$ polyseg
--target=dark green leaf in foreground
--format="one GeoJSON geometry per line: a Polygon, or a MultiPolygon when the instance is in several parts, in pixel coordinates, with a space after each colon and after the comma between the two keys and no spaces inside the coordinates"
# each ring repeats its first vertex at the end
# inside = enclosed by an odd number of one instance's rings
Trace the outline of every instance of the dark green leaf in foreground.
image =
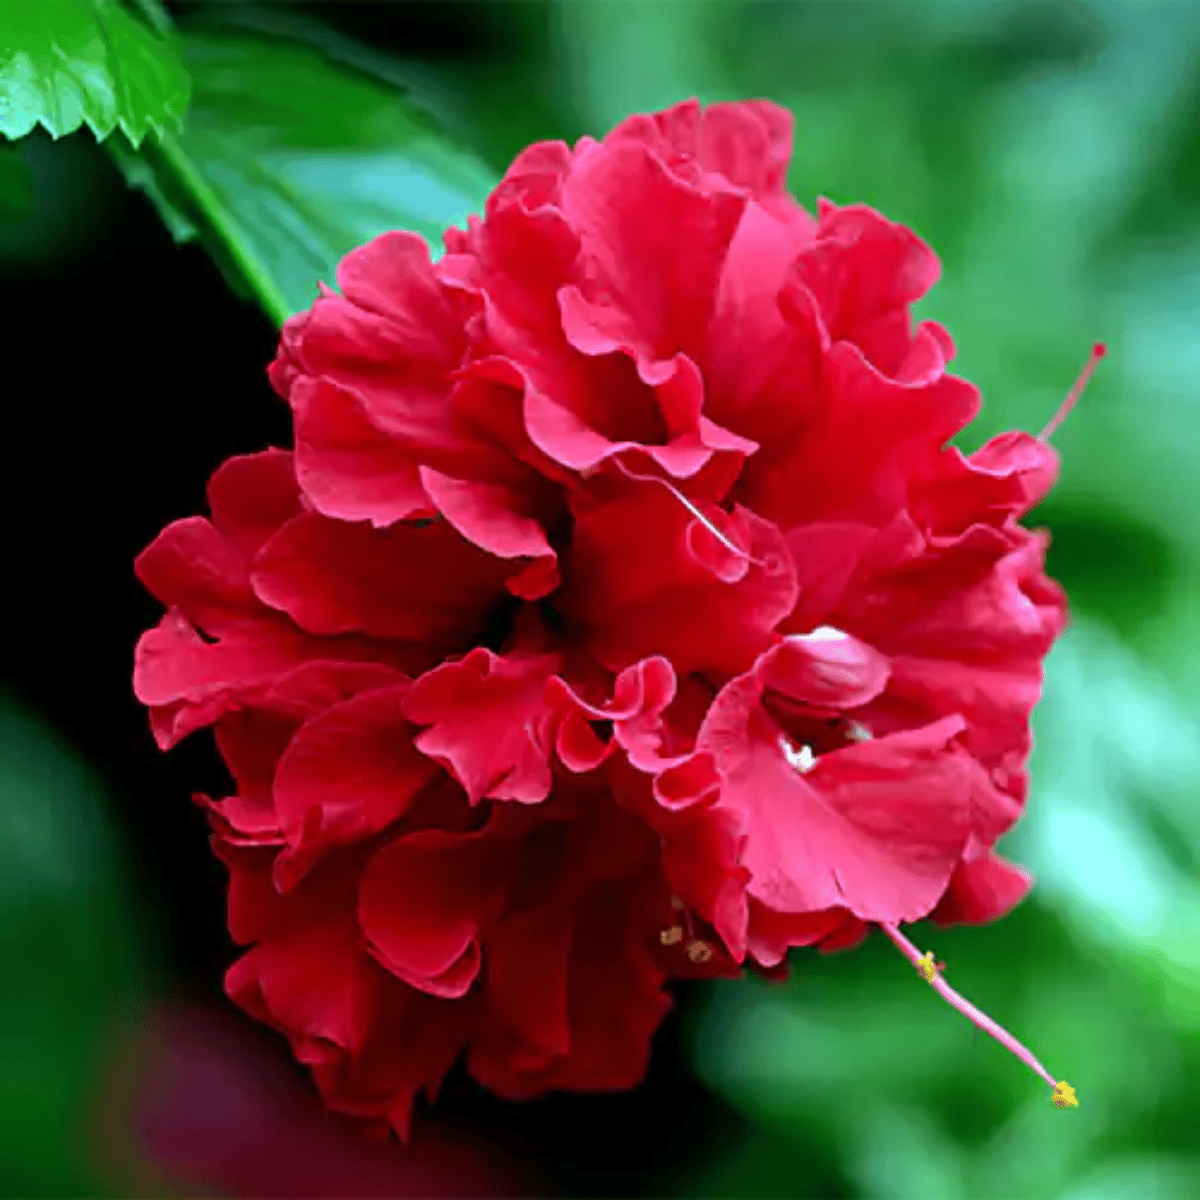
{"type": "Polygon", "coordinates": [[[185,58],[194,81],[186,131],[147,149],[144,158],[154,177],[134,178],[140,168],[127,157],[122,166],[128,180],[147,191],[179,241],[195,226],[220,263],[233,263],[276,323],[312,304],[319,279],[333,285],[337,262],[352,248],[389,229],[412,229],[437,248],[444,229],[480,209],[494,179],[474,157],[451,146],[428,118],[392,85],[335,63],[314,47],[239,33],[207,32],[184,34],[185,58]]]}
{"type": "Polygon", "coordinates": [[[150,129],[160,133],[179,126],[188,105],[189,79],[171,40],[158,37],[111,0],[0,0],[0,133],[11,139],[22,137],[40,123],[55,138],[71,133],[85,123],[101,141],[119,127],[134,146],[138,145],[150,129]]]}
{"type": "Polygon", "coordinates": [[[53,729],[0,689],[0,963],[0,1168],[4,1196],[93,1196],[103,1186],[89,1148],[89,1118],[115,1042],[141,1010],[141,930],[133,918],[122,856],[107,815],[107,798],[96,774],[53,729]]]}
{"type": "Polygon", "coordinates": [[[17,146],[0,143],[0,221],[14,221],[24,218],[31,209],[33,201],[33,185],[29,170],[17,146]]]}

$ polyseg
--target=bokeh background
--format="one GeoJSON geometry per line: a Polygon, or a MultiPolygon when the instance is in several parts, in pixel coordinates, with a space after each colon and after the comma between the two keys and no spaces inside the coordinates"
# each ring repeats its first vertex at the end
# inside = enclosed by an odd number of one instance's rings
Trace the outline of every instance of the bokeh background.
{"type": "MultiPolygon", "coordinates": [[[[86,130],[55,141],[39,131],[0,152],[0,328],[4,341],[5,610],[0,728],[0,1191],[5,1195],[556,1195],[1183,1200],[1200,1196],[1200,36],[1200,4],[1128,0],[789,3],[614,0],[446,3],[167,4],[184,35],[210,50],[223,29],[290,42],[376,87],[400,85],[495,174],[530,140],[603,133],[625,115],[697,95],[703,102],[763,95],[790,106],[798,124],[791,188],[803,203],[865,201],[917,230],[942,256],[945,276],[921,310],[948,325],[960,346],[956,369],[982,386],[987,406],[965,447],[1005,427],[1041,428],[1097,339],[1111,348],[1084,401],[1055,439],[1065,459],[1061,483],[1034,519],[1052,530],[1051,570],[1070,589],[1075,623],[1049,660],[1028,814],[1004,847],[1039,876],[1032,898],[994,928],[917,933],[948,965],[948,976],[1079,1090],[1081,1108],[1059,1113],[1027,1070],[937,1000],[882,938],[834,958],[797,952],[791,983],[732,982],[681,989],[645,1085],[634,1093],[503,1105],[455,1073],[409,1149],[368,1145],[320,1108],[277,1040],[243,1023],[221,999],[220,978],[234,951],[223,929],[223,879],[189,795],[224,779],[206,734],[162,757],[129,690],[132,643],[158,613],[131,576],[131,559],[165,522],[201,509],[205,479],[223,457],[289,441],[286,411],[265,383],[275,328],[260,306],[236,294],[200,244],[176,244],[144,191],[134,190],[86,130]]],[[[326,166],[276,145],[274,163],[320,190],[352,183],[367,195],[378,146],[328,145],[326,166]]],[[[363,237],[392,223],[385,186],[355,216],[363,237]]],[[[297,93],[314,111],[340,102],[317,77],[297,93]]],[[[229,96],[264,86],[229,65],[229,96]]]]}

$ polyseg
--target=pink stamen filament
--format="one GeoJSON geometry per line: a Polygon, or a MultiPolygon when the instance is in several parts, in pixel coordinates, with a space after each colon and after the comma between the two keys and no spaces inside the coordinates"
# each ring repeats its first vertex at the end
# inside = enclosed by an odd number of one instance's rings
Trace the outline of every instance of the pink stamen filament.
{"type": "MultiPolygon", "coordinates": [[[[997,1023],[954,990],[942,977],[939,970],[930,981],[931,986],[953,1007],[965,1016],[980,1029],[987,1033],[1044,1079],[1053,1088],[1058,1087],[1058,1082],[1029,1050],[997,1023]]],[[[893,925],[881,922],[880,927],[920,973],[922,956],[915,946],[893,925]]]]}
{"type": "Polygon", "coordinates": [[[681,903],[677,910],[681,913],[689,942],[696,940],[696,937],[689,910],[681,903]]]}
{"type": "Polygon", "coordinates": [[[725,536],[698,508],[674,486],[666,480],[658,476],[641,474],[633,471],[614,456],[611,460],[623,474],[635,481],[657,483],[667,489],[669,493],[727,549],[752,564],[763,568],[768,567],[767,563],[752,556],[725,536]]]}
{"type": "Polygon", "coordinates": [[[1097,342],[1093,347],[1088,361],[1081,371],[1070,391],[1050,421],[1037,437],[1039,441],[1046,442],[1060,426],[1083,394],[1098,364],[1107,352],[1106,344],[1097,342]]]}

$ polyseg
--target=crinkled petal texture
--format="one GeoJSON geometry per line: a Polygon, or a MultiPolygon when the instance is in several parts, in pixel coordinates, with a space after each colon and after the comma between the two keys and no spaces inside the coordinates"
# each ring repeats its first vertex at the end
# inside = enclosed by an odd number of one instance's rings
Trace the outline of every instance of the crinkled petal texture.
{"type": "Polygon", "coordinates": [[[288,321],[270,377],[293,411],[296,447],[231,459],[212,476],[208,516],[171,524],[137,560],[138,575],[168,611],[136,648],[135,688],[163,748],[208,725],[234,780],[228,796],[203,798],[229,879],[229,931],[247,950],[228,971],[229,995],[287,1036],[332,1106],[406,1135],[415,1097],[431,1097],[454,1060],[502,1097],[631,1086],[642,1077],[671,979],[783,970],[790,947],[849,948],[877,922],[990,922],[1023,898],[1031,880],[993,851],[1026,802],[1029,724],[1046,652],[1066,621],[1064,595],[1043,573],[1044,537],[1017,524],[1055,480],[1054,452],[1024,433],[1002,434],[968,457],[947,444],[979,408],[977,390],[946,370],[955,348],[944,328],[909,317],[940,268],[918,237],[864,206],[801,208],[783,189],[791,148],[791,116],[769,103],[689,104],[627,120],[601,141],[537,144],[521,154],[467,230],[451,229],[436,265],[417,236],[391,232],[350,253],[311,310],[288,321]]]}

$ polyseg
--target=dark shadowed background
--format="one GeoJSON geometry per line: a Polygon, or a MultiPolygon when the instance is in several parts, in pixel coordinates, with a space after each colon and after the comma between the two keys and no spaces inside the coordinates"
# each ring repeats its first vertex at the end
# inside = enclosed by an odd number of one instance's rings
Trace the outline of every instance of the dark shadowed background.
{"type": "Polygon", "coordinates": [[[288,411],[265,381],[277,334],[258,306],[237,296],[199,245],[176,245],[144,194],[132,190],[86,130],[55,141],[39,131],[0,152],[0,308],[5,356],[4,678],[0,696],[0,1185],[3,1195],[594,1195],[1181,1200],[1200,1195],[1195,1119],[1200,1092],[1200,4],[1088,2],[665,3],[660,0],[446,3],[168,4],[184,32],[237,24],[345,57],[345,38],[387,55],[416,98],[497,174],[528,141],[603,133],[625,115],[678,101],[767,96],[791,107],[798,124],[791,187],[802,203],[865,201],[915,228],[942,256],[945,276],[921,311],[946,323],[959,344],[956,369],[982,386],[987,406],[965,446],[1006,427],[1041,428],[1098,338],[1111,349],[1084,401],[1055,439],[1065,459],[1061,484],[1034,519],[1054,532],[1051,571],[1069,588],[1076,622],[1049,660],[1029,812],[1005,847],[1040,879],[1031,900],[992,929],[919,932],[958,985],[1079,1090],[1081,1108],[1059,1113],[1027,1071],[938,1001],[885,942],[828,959],[797,952],[789,985],[742,982],[681,989],[644,1086],[633,1093],[501,1104],[455,1072],[409,1148],[364,1146],[349,1125],[323,1114],[280,1041],[236,1017],[219,987],[234,952],[223,923],[224,882],[191,792],[222,789],[225,777],[206,733],[162,756],[130,691],[132,644],[159,612],[132,577],[132,557],[170,520],[202,510],[206,478],[226,456],[289,443],[288,411]]]}

